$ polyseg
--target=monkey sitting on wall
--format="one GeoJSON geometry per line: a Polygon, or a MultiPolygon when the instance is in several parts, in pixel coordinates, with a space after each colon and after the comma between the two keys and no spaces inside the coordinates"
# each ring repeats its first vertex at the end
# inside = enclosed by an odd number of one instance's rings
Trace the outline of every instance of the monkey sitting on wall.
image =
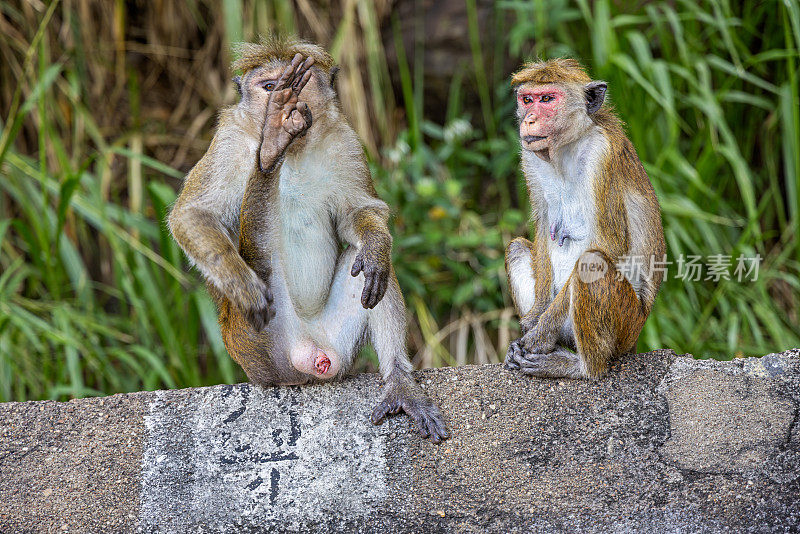
{"type": "Polygon", "coordinates": [[[617,116],[604,104],[607,83],[591,80],[576,60],[559,59],[529,64],[513,75],[521,146],[521,164],[527,183],[536,230],[533,243],[519,236],[506,249],[506,267],[509,285],[523,335],[509,345],[505,365],[533,376],[549,377],[597,378],[606,374],[610,358],[633,350],[661,283],[664,273],[654,265],[664,260],[665,244],[657,198],[645,171],[617,116]]]}
{"type": "Polygon", "coordinates": [[[365,342],[373,343],[385,383],[383,398],[371,415],[376,425],[388,415],[404,411],[413,419],[420,434],[438,443],[448,435],[438,409],[413,379],[405,344],[406,329],[404,301],[391,263],[392,239],[387,226],[389,208],[376,194],[360,141],[340,110],[333,84],[336,70],[332,57],[320,47],[303,41],[273,38],[257,44],[243,44],[232,69],[244,72],[234,80],[241,96],[239,104],[221,111],[218,129],[206,154],[189,173],[168,219],[172,235],[203,275],[218,307],[220,328],[227,350],[252,381],[263,386],[302,384],[344,377],[365,342]]]}

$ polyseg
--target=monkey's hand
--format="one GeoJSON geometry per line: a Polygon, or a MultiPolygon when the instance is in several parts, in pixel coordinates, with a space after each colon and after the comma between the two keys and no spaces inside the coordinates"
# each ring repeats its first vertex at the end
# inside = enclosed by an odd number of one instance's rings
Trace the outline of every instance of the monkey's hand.
{"type": "Polygon", "coordinates": [[[272,292],[267,285],[255,272],[248,268],[246,272],[242,272],[228,279],[220,288],[223,293],[239,311],[256,331],[261,331],[275,315],[272,292]]]}
{"type": "Polygon", "coordinates": [[[314,64],[314,59],[310,57],[304,61],[301,55],[297,54],[281,75],[270,94],[268,102],[259,155],[259,166],[262,172],[267,173],[274,169],[281,159],[286,149],[294,139],[302,136],[312,126],[312,114],[306,102],[298,102],[300,93],[312,75],[310,68],[314,64]]]}
{"type": "Polygon", "coordinates": [[[386,386],[386,392],[384,398],[374,410],[371,417],[373,424],[379,424],[389,415],[403,411],[411,417],[417,430],[421,437],[428,438],[433,442],[438,443],[449,437],[445,423],[438,408],[433,402],[410,377],[396,381],[390,379],[386,386]]]}
{"type": "Polygon", "coordinates": [[[360,272],[364,273],[365,282],[361,298],[362,306],[367,309],[372,309],[380,302],[384,295],[388,286],[391,269],[391,237],[380,232],[367,232],[362,239],[363,243],[361,249],[357,255],[351,269],[351,275],[356,277],[360,272]]]}

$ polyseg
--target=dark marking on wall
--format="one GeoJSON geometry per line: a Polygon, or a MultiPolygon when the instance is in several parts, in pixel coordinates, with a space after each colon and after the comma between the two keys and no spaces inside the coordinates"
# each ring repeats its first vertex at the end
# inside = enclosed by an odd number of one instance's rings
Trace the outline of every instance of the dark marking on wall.
{"type": "Polygon", "coordinates": [[[259,476],[249,484],[246,487],[251,490],[255,490],[258,487],[263,483],[263,478],[259,476]]]}
{"type": "Polygon", "coordinates": [[[274,505],[277,498],[278,492],[278,483],[280,478],[280,474],[276,468],[271,469],[270,486],[270,494],[269,499],[271,505],[274,505]]]}
{"type": "Polygon", "coordinates": [[[227,424],[232,422],[239,418],[244,412],[246,410],[248,397],[249,397],[249,388],[243,388],[241,392],[241,407],[234,411],[229,414],[227,418],[222,423],[227,424]]]}

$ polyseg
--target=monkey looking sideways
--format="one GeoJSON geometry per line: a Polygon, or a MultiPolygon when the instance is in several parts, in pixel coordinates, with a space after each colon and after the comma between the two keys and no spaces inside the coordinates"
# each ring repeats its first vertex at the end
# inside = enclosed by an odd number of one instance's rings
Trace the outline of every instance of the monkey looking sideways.
{"type": "Polygon", "coordinates": [[[218,318],[226,349],[253,382],[263,386],[304,384],[341,378],[347,373],[362,346],[369,341],[374,347],[385,384],[383,398],[371,415],[376,425],[388,415],[405,411],[414,421],[420,434],[438,443],[448,435],[439,410],[412,378],[405,343],[406,329],[404,301],[391,264],[392,239],[387,226],[389,208],[376,194],[359,140],[340,109],[333,85],[336,67],[331,56],[319,46],[301,41],[273,38],[257,44],[243,44],[232,69],[244,72],[235,80],[241,96],[239,104],[222,110],[217,131],[207,152],[189,173],[168,219],[172,235],[204,277],[218,308],[218,318]]]}
{"type": "Polygon", "coordinates": [[[607,83],[590,79],[578,62],[567,58],[529,64],[513,75],[521,146],[521,164],[529,192],[535,229],[534,242],[519,237],[511,241],[506,250],[506,267],[509,285],[523,335],[509,345],[505,365],[535,377],[597,378],[606,374],[610,358],[633,350],[664,276],[656,264],[664,261],[665,245],[658,201],[644,169],[618,118],[604,103],[607,83]]]}

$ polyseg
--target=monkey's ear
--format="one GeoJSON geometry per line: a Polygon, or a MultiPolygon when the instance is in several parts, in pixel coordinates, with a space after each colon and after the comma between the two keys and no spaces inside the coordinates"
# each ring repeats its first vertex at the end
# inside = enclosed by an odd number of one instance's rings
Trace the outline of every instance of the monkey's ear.
{"type": "Polygon", "coordinates": [[[244,95],[242,94],[241,81],[241,77],[239,76],[235,76],[232,80],[236,87],[237,93],[239,94],[240,98],[244,95]]]}
{"type": "Polygon", "coordinates": [[[603,81],[593,81],[585,85],[584,89],[586,100],[587,113],[590,115],[598,111],[601,107],[604,101],[607,88],[607,83],[603,81]]]}
{"type": "Polygon", "coordinates": [[[329,74],[330,82],[330,87],[334,89],[335,89],[335,82],[337,75],[341,68],[337,66],[333,66],[330,70],[329,74]]]}

